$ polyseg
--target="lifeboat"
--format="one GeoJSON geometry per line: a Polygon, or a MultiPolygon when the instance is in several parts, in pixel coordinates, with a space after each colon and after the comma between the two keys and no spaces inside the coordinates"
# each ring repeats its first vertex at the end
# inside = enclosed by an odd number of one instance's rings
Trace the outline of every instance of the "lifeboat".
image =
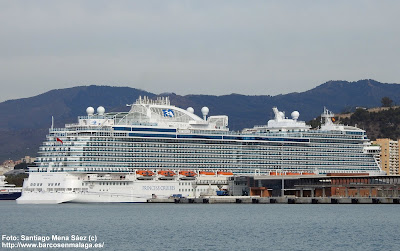
{"type": "Polygon", "coordinates": [[[302,175],[315,175],[315,173],[309,173],[303,172],[302,175]]]}
{"type": "Polygon", "coordinates": [[[282,173],[278,172],[270,172],[270,175],[277,176],[284,175],[282,173]]]}
{"type": "Polygon", "coordinates": [[[196,176],[196,173],[192,171],[180,171],[179,174],[187,177],[192,177],[196,176]]]}
{"type": "Polygon", "coordinates": [[[222,171],[218,171],[217,174],[220,175],[227,175],[232,176],[235,175],[231,172],[222,171]]]}
{"type": "Polygon", "coordinates": [[[154,178],[152,177],[154,174],[154,172],[145,170],[140,170],[136,171],[136,174],[141,176],[137,178],[139,179],[150,179],[154,178]]]}
{"type": "Polygon", "coordinates": [[[168,170],[160,170],[162,171],[158,171],[159,178],[157,179],[162,180],[171,180],[175,178],[173,177],[177,174],[175,172],[168,170]]]}
{"type": "Polygon", "coordinates": [[[175,172],[168,170],[164,170],[162,171],[158,171],[158,174],[164,176],[168,177],[172,177],[176,175],[175,172]]]}
{"type": "Polygon", "coordinates": [[[210,171],[200,171],[199,174],[202,175],[215,175],[215,173],[210,171]]]}
{"type": "Polygon", "coordinates": [[[300,175],[300,173],[287,172],[286,175],[300,175]]]}

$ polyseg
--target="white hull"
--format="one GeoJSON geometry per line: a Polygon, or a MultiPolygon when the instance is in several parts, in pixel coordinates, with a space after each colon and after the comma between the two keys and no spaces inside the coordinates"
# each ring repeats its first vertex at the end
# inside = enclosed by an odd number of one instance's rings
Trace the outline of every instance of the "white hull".
{"type": "Polygon", "coordinates": [[[107,176],[94,174],[54,173],[31,173],[29,177],[24,183],[24,189],[21,197],[17,199],[17,204],[56,204],[72,202],[79,203],[142,203],[154,197],[161,198],[167,198],[175,194],[185,197],[196,197],[195,188],[200,196],[200,191],[205,191],[210,188],[214,191],[218,190],[218,184],[222,183],[226,185],[226,177],[217,176],[209,177],[199,177],[193,180],[183,180],[177,177],[167,180],[163,180],[156,176],[149,179],[142,180],[134,174],[125,176],[123,179],[116,180],[121,176],[118,174],[107,174],[107,176]],[[193,183],[197,184],[194,189],[193,183]],[[211,181],[215,185],[210,185],[211,181]]]}
{"type": "Polygon", "coordinates": [[[139,203],[146,202],[151,196],[140,195],[144,197],[140,197],[139,195],[134,196],[126,194],[119,194],[95,193],[77,194],[57,193],[57,194],[45,192],[37,193],[24,193],[21,197],[17,199],[17,204],[55,204],[66,203],[70,202],[73,203],[113,203],[139,203]]]}
{"type": "Polygon", "coordinates": [[[41,193],[31,193],[25,194],[27,193],[22,193],[22,196],[20,197],[16,200],[17,204],[58,204],[68,202],[74,200],[76,196],[72,194],[59,194],[55,195],[50,193],[43,192],[41,193]]]}

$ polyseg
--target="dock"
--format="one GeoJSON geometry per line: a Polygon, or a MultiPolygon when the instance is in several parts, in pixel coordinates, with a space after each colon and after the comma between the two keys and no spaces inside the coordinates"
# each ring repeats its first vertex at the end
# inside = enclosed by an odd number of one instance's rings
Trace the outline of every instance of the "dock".
{"type": "Polygon", "coordinates": [[[196,198],[170,198],[164,199],[158,198],[154,199],[150,199],[146,202],[151,203],[164,203],[203,204],[400,204],[400,198],[386,197],[293,197],[289,196],[281,197],[269,197],[247,196],[208,196],[210,197],[196,198]]]}

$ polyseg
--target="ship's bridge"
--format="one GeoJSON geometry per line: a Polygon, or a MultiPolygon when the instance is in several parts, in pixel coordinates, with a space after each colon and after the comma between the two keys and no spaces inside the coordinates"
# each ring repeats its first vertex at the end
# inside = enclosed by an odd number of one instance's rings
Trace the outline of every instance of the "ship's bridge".
{"type": "Polygon", "coordinates": [[[363,130],[354,126],[350,126],[341,124],[333,123],[335,121],[333,113],[324,107],[324,111],[321,115],[321,130],[324,131],[340,131],[345,132],[348,134],[362,135],[365,134],[365,130],[363,130]]]}

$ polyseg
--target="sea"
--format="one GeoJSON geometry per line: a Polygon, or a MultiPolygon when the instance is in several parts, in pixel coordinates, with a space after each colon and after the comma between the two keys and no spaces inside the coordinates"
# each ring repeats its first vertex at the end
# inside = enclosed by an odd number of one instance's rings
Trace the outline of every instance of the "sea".
{"type": "Polygon", "coordinates": [[[230,204],[123,204],[70,204],[48,205],[17,205],[15,201],[0,201],[1,220],[0,225],[0,232],[2,239],[2,250],[144,250],[400,250],[400,205],[384,204],[355,205],[351,204],[230,204]],[[14,246],[22,244],[36,246],[14,246]]]}

